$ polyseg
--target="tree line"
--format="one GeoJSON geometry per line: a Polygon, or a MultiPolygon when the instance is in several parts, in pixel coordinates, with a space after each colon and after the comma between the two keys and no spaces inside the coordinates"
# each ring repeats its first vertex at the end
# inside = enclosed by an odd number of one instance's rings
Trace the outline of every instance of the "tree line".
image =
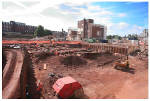
{"type": "Polygon", "coordinates": [[[52,31],[47,29],[44,29],[44,27],[40,25],[36,28],[36,29],[34,33],[34,37],[39,37],[48,35],[52,35],[52,31]]]}
{"type": "Polygon", "coordinates": [[[136,34],[128,34],[126,37],[126,35],[123,37],[122,37],[118,35],[109,35],[105,38],[110,39],[116,39],[121,40],[123,38],[128,38],[130,40],[138,40],[138,35],[136,34]]]}

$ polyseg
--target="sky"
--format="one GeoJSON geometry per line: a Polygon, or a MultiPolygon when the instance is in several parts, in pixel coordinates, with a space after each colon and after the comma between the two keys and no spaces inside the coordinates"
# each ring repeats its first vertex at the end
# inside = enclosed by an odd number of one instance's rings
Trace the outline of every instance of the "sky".
{"type": "Polygon", "coordinates": [[[115,34],[123,36],[129,34],[135,33],[139,34],[144,30],[142,29],[148,28],[148,2],[101,2],[97,0],[2,0],[2,14],[1,16],[3,21],[9,21],[13,20],[19,22],[23,22],[29,25],[33,25],[36,26],[41,25],[48,29],[53,30],[61,31],[63,27],[64,31],[68,31],[68,28],[77,28],[77,21],[81,20],[85,18],[88,19],[88,18],[93,19],[95,24],[99,24],[104,25],[107,27],[107,35],[111,35],[115,34]]]}

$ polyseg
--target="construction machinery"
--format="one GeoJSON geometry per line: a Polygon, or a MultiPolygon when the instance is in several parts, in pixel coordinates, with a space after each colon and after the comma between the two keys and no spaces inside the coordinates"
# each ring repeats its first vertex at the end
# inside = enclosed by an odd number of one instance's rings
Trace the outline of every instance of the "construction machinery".
{"type": "Polygon", "coordinates": [[[128,56],[127,54],[126,59],[121,59],[115,62],[114,67],[115,69],[120,70],[128,70],[129,69],[129,65],[128,56]]]}

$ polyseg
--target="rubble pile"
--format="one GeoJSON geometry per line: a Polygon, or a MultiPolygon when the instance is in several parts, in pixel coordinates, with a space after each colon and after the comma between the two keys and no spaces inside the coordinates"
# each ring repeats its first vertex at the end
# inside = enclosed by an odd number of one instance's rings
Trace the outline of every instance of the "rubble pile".
{"type": "Polygon", "coordinates": [[[137,56],[139,52],[140,54],[141,50],[139,49],[136,50],[130,53],[131,56],[137,56]]]}
{"type": "Polygon", "coordinates": [[[129,54],[132,56],[136,56],[140,59],[147,58],[148,56],[148,47],[146,46],[139,46],[139,48],[129,54]]]}
{"type": "Polygon", "coordinates": [[[57,80],[60,78],[64,77],[63,76],[62,74],[50,73],[49,72],[48,77],[44,82],[43,86],[43,90],[42,93],[44,98],[55,98],[54,95],[55,97],[55,93],[52,87],[53,85],[56,81],[57,80]]]}
{"type": "Polygon", "coordinates": [[[138,56],[140,59],[145,58],[149,57],[148,56],[148,49],[146,49],[140,52],[138,52],[138,56]]]}

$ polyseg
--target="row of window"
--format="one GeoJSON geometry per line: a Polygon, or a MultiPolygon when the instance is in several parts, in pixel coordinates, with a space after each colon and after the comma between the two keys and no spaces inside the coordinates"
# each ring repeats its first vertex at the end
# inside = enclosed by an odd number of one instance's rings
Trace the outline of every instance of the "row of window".
{"type": "Polygon", "coordinates": [[[9,22],[2,22],[2,31],[5,32],[34,32],[36,28],[35,26],[26,25],[25,23],[15,22],[16,21],[11,21],[9,22]]]}
{"type": "MultiPolygon", "coordinates": [[[[22,25],[24,26],[15,26],[18,27],[24,27],[25,28],[26,27],[32,29],[33,28],[37,28],[33,26],[26,26],[22,25]]],[[[7,25],[4,24],[1,26],[6,27],[13,27],[11,25],[5,24],[7,25]]]]}
{"type": "Polygon", "coordinates": [[[3,25],[2,30],[7,32],[11,31],[9,32],[15,32],[13,31],[18,32],[34,32],[35,30],[35,28],[28,28],[18,27],[14,28],[10,27],[6,26],[8,27],[5,26],[5,28],[3,25]]]}

